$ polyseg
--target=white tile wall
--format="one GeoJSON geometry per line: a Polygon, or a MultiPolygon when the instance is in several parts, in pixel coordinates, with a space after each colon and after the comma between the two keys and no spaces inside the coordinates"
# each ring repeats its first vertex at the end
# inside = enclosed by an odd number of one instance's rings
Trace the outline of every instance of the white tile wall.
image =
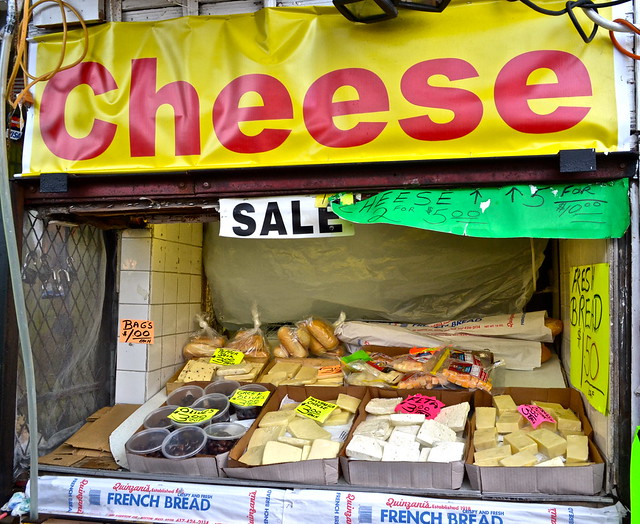
{"type": "Polygon", "coordinates": [[[119,318],[154,320],[155,334],[154,344],[146,345],[117,342],[116,403],[143,403],[158,392],[183,363],[182,348],[192,331],[197,328],[193,317],[202,311],[202,253],[203,231],[202,224],[175,224],[154,225],[146,229],[124,230],[120,238],[119,291],[119,318]]]}

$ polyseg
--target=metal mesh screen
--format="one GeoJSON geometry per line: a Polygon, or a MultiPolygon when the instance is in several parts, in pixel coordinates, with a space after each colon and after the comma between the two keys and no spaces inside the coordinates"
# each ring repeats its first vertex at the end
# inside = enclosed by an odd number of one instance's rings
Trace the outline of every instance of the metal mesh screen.
{"type": "MultiPolygon", "coordinates": [[[[105,290],[106,259],[103,232],[91,226],[84,225],[71,227],[49,224],[38,218],[35,212],[27,212],[24,219],[22,276],[34,362],[38,416],[38,438],[40,455],[50,452],[81,427],[87,416],[109,403],[110,391],[111,344],[100,340],[105,290]]],[[[27,423],[26,386],[21,364],[18,377],[16,435],[15,477],[29,468],[28,444],[30,435],[27,423]]]]}

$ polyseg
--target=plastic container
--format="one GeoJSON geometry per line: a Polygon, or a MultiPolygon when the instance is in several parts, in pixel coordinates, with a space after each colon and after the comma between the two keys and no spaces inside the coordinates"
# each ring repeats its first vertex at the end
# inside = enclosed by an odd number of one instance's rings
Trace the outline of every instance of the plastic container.
{"type": "Polygon", "coordinates": [[[151,428],[164,428],[171,430],[174,426],[174,422],[166,416],[170,414],[178,407],[174,405],[168,405],[166,406],[162,406],[149,413],[145,418],[143,422],[144,427],[148,429],[151,428]]]}
{"type": "Polygon", "coordinates": [[[207,395],[214,393],[221,393],[230,398],[238,387],[240,387],[240,383],[236,381],[232,380],[222,379],[224,380],[218,380],[207,385],[204,389],[204,394],[207,395]]]}
{"type": "Polygon", "coordinates": [[[194,409],[218,409],[219,411],[210,419],[209,423],[228,422],[230,419],[230,405],[228,397],[221,393],[210,393],[212,394],[205,395],[196,400],[191,407],[194,409]]]}
{"type": "MultiPolygon", "coordinates": [[[[243,406],[232,403],[231,404],[235,410],[236,416],[238,420],[255,419],[259,414],[263,406],[243,406]]],[[[246,384],[238,388],[239,390],[258,391],[258,392],[269,391],[266,387],[259,384],[246,384]]]]}
{"type": "Polygon", "coordinates": [[[165,428],[149,428],[133,434],[125,444],[126,451],[133,454],[154,457],[162,457],[162,446],[165,439],[171,432],[165,428]]]}
{"type": "Polygon", "coordinates": [[[202,387],[195,385],[187,385],[176,389],[169,395],[166,401],[166,405],[172,405],[186,407],[190,406],[199,398],[204,395],[204,390],[202,387]]]}
{"type": "Polygon", "coordinates": [[[210,425],[203,429],[207,435],[207,443],[205,449],[205,453],[209,455],[218,455],[230,451],[237,442],[246,433],[247,428],[241,424],[230,422],[223,422],[210,425]]]}
{"type": "Polygon", "coordinates": [[[177,429],[167,435],[162,443],[162,455],[167,458],[174,460],[190,458],[201,452],[204,448],[207,442],[207,435],[201,426],[186,426],[177,429]]]}

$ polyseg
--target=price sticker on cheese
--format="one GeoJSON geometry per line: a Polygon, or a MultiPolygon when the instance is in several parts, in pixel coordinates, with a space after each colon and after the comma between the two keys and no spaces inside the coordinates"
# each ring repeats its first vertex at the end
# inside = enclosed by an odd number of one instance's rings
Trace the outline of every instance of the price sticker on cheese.
{"type": "Polygon", "coordinates": [[[395,411],[399,413],[424,414],[427,419],[433,419],[439,414],[444,404],[436,398],[420,394],[416,394],[408,396],[396,406],[395,411]]]}
{"type": "Polygon", "coordinates": [[[323,423],[337,407],[337,405],[332,403],[320,400],[313,397],[309,397],[299,404],[295,409],[296,412],[319,423],[323,423]]]}
{"type": "Polygon", "coordinates": [[[214,408],[202,409],[196,409],[189,407],[179,407],[166,417],[178,423],[187,424],[192,423],[197,424],[205,421],[213,417],[219,410],[214,408]]]}
{"type": "Polygon", "coordinates": [[[210,363],[222,365],[236,365],[241,363],[244,358],[244,353],[240,351],[230,349],[222,348],[217,348],[214,352],[210,360],[210,363]]]}
{"type": "Polygon", "coordinates": [[[554,418],[546,411],[542,407],[534,405],[519,405],[517,409],[524,418],[528,420],[533,428],[537,428],[541,423],[546,422],[556,422],[554,418]]]}
{"type": "Polygon", "coordinates": [[[243,390],[237,389],[230,399],[230,402],[235,405],[247,407],[256,406],[263,406],[270,395],[270,391],[255,391],[243,390]]]}

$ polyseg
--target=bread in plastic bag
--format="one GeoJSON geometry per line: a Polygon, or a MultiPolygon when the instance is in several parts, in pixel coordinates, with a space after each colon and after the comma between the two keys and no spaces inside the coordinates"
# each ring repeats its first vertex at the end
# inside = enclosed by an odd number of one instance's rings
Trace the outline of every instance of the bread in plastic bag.
{"type": "Polygon", "coordinates": [[[254,323],[254,328],[243,328],[237,331],[233,338],[226,344],[225,348],[233,349],[244,353],[249,356],[256,357],[260,357],[269,358],[269,345],[265,335],[260,326],[260,322],[257,307],[253,307],[252,312],[254,323]]]}
{"type": "Polygon", "coordinates": [[[186,359],[206,357],[211,357],[217,348],[224,347],[227,342],[227,338],[219,333],[209,325],[203,313],[202,313],[195,316],[195,319],[199,326],[199,330],[190,335],[182,350],[183,356],[186,359]]]}
{"type": "Polygon", "coordinates": [[[345,350],[344,346],[335,334],[335,329],[338,324],[344,322],[345,313],[342,313],[334,325],[323,319],[316,317],[310,317],[298,323],[298,327],[304,327],[309,334],[309,338],[308,351],[311,355],[319,357],[339,357],[345,354],[345,350]]]}

